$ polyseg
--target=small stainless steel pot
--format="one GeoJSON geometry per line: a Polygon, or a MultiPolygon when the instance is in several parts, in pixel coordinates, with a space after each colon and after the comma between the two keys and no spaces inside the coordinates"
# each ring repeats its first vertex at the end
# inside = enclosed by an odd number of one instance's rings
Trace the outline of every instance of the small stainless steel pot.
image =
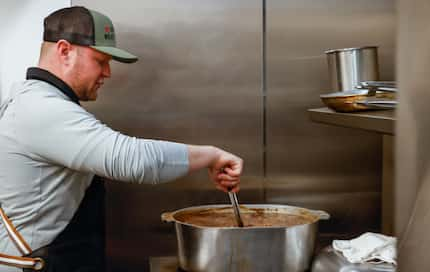
{"type": "Polygon", "coordinates": [[[363,81],[379,81],[378,55],[376,46],[365,46],[367,47],[351,48],[337,49],[326,51],[331,87],[333,91],[338,91],[353,90],[363,81]]]}
{"type": "Polygon", "coordinates": [[[298,207],[283,205],[241,205],[241,212],[246,212],[246,208],[253,209],[265,209],[282,213],[305,215],[313,218],[308,224],[298,225],[290,227],[202,227],[179,221],[174,217],[180,213],[208,209],[215,209],[231,207],[227,205],[206,205],[187,208],[162,214],[162,220],[175,223],[178,246],[178,258],[181,269],[190,272],[224,272],[228,271],[241,272],[248,272],[253,271],[264,272],[274,271],[303,272],[309,268],[313,254],[319,219],[329,219],[327,212],[310,210],[298,207]]]}

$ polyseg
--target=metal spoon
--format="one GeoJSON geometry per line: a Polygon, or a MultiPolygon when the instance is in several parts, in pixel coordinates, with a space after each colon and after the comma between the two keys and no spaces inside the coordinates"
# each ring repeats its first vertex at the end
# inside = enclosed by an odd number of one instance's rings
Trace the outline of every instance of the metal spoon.
{"type": "Polygon", "coordinates": [[[231,203],[232,204],[235,217],[237,225],[240,227],[244,227],[244,225],[241,217],[239,205],[236,193],[232,192],[229,189],[228,193],[231,203]]]}
{"type": "MultiPolygon", "coordinates": [[[[233,209],[237,225],[240,227],[244,227],[244,225],[241,217],[239,205],[238,200],[236,193],[235,193],[231,191],[234,187],[229,187],[231,188],[226,188],[228,189],[228,193],[233,209]]],[[[221,168],[220,171],[222,173],[226,173],[224,168],[221,168]]]]}

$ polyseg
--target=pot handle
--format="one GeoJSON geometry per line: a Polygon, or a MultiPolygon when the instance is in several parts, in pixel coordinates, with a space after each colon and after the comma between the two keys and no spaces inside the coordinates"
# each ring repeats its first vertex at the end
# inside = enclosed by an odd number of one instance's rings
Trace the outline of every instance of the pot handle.
{"type": "Polygon", "coordinates": [[[327,212],[320,210],[312,210],[311,213],[319,217],[320,220],[327,220],[331,217],[330,216],[327,212]]]}
{"type": "Polygon", "coordinates": [[[161,220],[165,222],[174,222],[175,220],[173,216],[174,213],[172,212],[165,212],[161,214],[161,220]]]}

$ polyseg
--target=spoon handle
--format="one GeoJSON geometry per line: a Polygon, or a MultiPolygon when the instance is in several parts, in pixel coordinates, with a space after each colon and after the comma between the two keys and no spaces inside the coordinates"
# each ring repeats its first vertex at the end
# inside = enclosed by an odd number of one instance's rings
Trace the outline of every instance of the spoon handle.
{"type": "Polygon", "coordinates": [[[233,207],[235,218],[238,226],[240,227],[244,227],[244,225],[241,217],[240,210],[236,193],[229,191],[228,194],[233,207]]]}

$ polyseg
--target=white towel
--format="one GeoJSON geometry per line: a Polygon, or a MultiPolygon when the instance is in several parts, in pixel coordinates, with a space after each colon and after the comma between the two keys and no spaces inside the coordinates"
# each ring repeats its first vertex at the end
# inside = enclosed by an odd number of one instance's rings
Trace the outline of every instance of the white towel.
{"type": "Polygon", "coordinates": [[[363,263],[367,262],[372,263],[379,263],[386,262],[391,264],[396,265],[396,238],[376,233],[367,232],[356,238],[351,240],[333,240],[332,245],[334,249],[341,252],[346,258],[349,262],[354,263],[363,263]]]}

